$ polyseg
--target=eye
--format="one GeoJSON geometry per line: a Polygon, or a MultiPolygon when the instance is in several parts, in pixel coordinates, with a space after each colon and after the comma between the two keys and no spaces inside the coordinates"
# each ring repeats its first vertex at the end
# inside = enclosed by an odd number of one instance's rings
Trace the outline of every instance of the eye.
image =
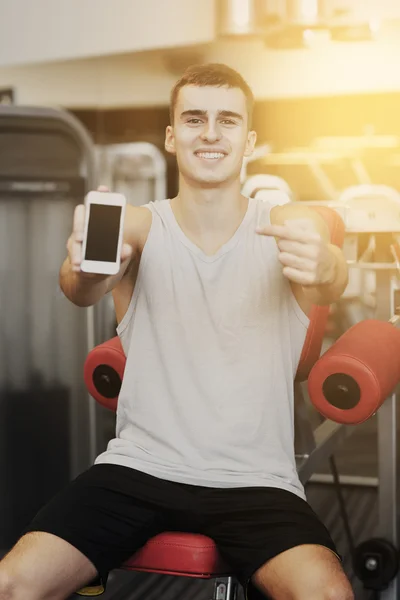
{"type": "Polygon", "coordinates": [[[198,124],[202,122],[201,119],[196,118],[192,118],[188,120],[187,123],[194,124],[198,124]]]}
{"type": "Polygon", "coordinates": [[[236,122],[230,119],[225,119],[221,121],[222,124],[227,125],[236,125],[236,122]]]}

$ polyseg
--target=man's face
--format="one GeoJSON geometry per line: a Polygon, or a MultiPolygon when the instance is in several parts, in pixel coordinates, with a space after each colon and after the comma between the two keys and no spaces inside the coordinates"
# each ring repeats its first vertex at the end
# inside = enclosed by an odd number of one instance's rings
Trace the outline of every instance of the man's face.
{"type": "Polygon", "coordinates": [[[210,86],[204,87],[189,85],[180,89],[175,110],[173,127],[169,126],[166,133],[166,149],[176,155],[180,173],[185,178],[203,187],[213,187],[223,183],[235,180],[239,177],[244,155],[248,156],[252,153],[256,140],[256,133],[248,130],[248,117],[245,93],[239,88],[217,87],[210,86]]]}

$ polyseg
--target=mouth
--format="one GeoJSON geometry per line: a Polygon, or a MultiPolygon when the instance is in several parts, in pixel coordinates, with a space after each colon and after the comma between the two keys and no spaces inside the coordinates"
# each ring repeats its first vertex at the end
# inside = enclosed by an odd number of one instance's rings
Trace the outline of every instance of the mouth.
{"type": "Polygon", "coordinates": [[[219,152],[212,152],[198,151],[200,152],[195,152],[195,156],[203,160],[210,161],[215,161],[223,159],[226,155],[225,153],[219,152]]]}

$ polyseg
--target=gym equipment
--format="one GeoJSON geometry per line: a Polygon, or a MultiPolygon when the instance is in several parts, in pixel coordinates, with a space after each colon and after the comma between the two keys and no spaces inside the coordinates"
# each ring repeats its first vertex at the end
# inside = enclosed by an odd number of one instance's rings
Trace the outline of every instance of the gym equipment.
{"type": "MultiPolygon", "coordinates": [[[[226,600],[235,598],[237,587],[229,568],[222,560],[213,541],[204,536],[186,533],[166,532],[149,541],[142,549],[123,565],[124,569],[207,579],[215,578],[214,600],[226,600]]],[[[305,380],[320,354],[329,307],[313,306],[310,315],[310,324],[301,356],[295,384],[295,423],[296,433],[295,448],[297,465],[301,481],[305,484],[318,464],[331,456],[339,444],[354,428],[348,427],[326,420],[313,431],[307,413],[300,383],[305,380]]],[[[117,337],[94,348],[88,355],[84,370],[84,380],[89,391],[98,402],[115,411],[125,364],[125,354],[117,337]]],[[[332,242],[340,246],[343,241],[344,231],[343,222],[335,212],[325,207],[315,207],[328,223],[332,242]]]]}
{"type": "Polygon", "coordinates": [[[303,166],[309,171],[324,197],[330,201],[341,201],[341,191],[326,167],[337,167],[349,169],[354,179],[354,187],[364,186],[364,188],[377,187],[373,185],[365,163],[366,154],[370,150],[375,152],[379,149],[386,152],[397,147],[398,138],[393,136],[367,136],[349,137],[317,138],[308,146],[287,148],[278,152],[271,151],[259,156],[258,161],[266,167],[296,167],[303,166]]]}
{"type": "Polygon", "coordinates": [[[377,592],[381,592],[387,589],[388,585],[393,581],[399,571],[399,554],[397,549],[390,543],[386,540],[378,538],[372,538],[360,544],[353,552],[353,567],[356,575],[364,584],[365,588],[377,592]]]}
{"type": "MultiPolygon", "coordinates": [[[[304,204],[312,206],[328,206],[336,210],[342,217],[345,224],[346,232],[343,248],[352,274],[352,270],[367,273],[373,278],[373,318],[379,321],[387,330],[391,339],[396,337],[398,324],[397,317],[400,305],[400,278],[398,241],[400,234],[400,206],[397,192],[386,186],[351,186],[342,196],[342,202],[313,202],[304,204]]],[[[397,442],[397,396],[393,389],[377,412],[378,470],[378,523],[376,537],[384,540],[394,548],[398,549],[398,521],[399,523],[397,480],[398,475],[397,442]]],[[[400,594],[400,580],[398,573],[381,595],[382,600],[396,600],[400,594]]],[[[373,356],[373,339],[361,341],[371,348],[370,362],[373,356]]],[[[390,370],[398,358],[392,354],[388,357],[390,370]]],[[[358,482],[354,481],[354,485],[362,485],[361,477],[358,482]]],[[[375,351],[378,355],[380,351],[376,345],[375,351]]],[[[371,291],[371,282],[367,291],[371,291]]],[[[372,364],[376,365],[374,356],[372,364]]],[[[361,293],[366,294],[362,287],[361,293]]]]}
{"type": "Polygon", "coordinates": [[[308,388],[311,401],[316,409],[326,418],[345,424],[359,424],[372,417],[400,381],[400,331],[390,323],[385,323],[375,320],[367,320],[355,325],[328,349],[312,368],[308,380],[308,388]]]}
{"type": "Polygon", "coordinates": [[[372,185],[371,177],[368,171],[367,163],[372,160],[390,164],[396,156],[395,151],[400,149],[400,137],[393,135],[383,135],[375,134],[373,127],[367,126],[363,135],[355,136],[328,136],[318,137],[313,140],[311,145],[314,149],[322,151],[333,151],[346,153],[350,152],[354,154],[351,160],[351,166],[356,177],[356,181],[360,184],[372,185]]]}
{"type": "Polygon", "coordinates": [[[400,193],[387,185],[353,185],[345,190],[339,195],[337,202],[329,202],[329,206],[336,209],[341,215],[346,225],[346,234],[343,250],[350,264],[363,263],[363,268],[351,268],[349,272],[349,282],[338,306],[337,319],[336,323],[341,333],[361,320],[374,318],[376,302],[376,269],[367,269],[365,263],[376,263],[374,256],[375,250],[375,233],[386,233],[388,240],[392,237],[392,244],[396,243],[396,231],[400,231],[400,193]]]}
{"type": "Polygon", "coordinates": [[[114,191],[125,195],[128,203],[135,206],[139,206],[149,201],[166,199],[167,195],[166,184],[166,160],[162,153],[155,145],[145,142],[96,146],[96,155],[98,171],[102,176],[102,182],[114,191]]]}
{"type": "Polygon", "coordinates": [[[275,204],[285,204],[293,200],[293,194],[287,182],[283,178],[269,174],[258,174],[249,177],[245,182],[242,188],[242,194],[247,197],[254,198],[260,198],[264,200],[269,200],[275,204]]]}
{"type": "Polygon", "coordinates": [[[340,166],[345,165],[351,167],[357,183],[365,183],[365,179],[360,177],[358,164],[359,160],[357,152],[353,150],[342,151],[332,150],[322,150],[311,147],[300,147],[288,148],[279,152],[272,152],[261,158],[260,162],[264,167],[291,166],[297,167],[302,166],[307,168],[325,198],[334,202],[338,197],[340,192],[328,174],[325,168],[330,165],[340,166]]]}
{"type": "MultiPolygon", "coordinates": [[[[375,275],[374,287],[375,311],[375,318],[386,322],[397,314],[400,304],[398,270],[398,264],[393,253],[394,247],[400,232],[400,205],[395,195],[386,193],[376,194],[378,190],[372,185],[364,201],[358,192],[367,193],[369,188],[353,188],[352,193],[348,192],[345,197],[346,215],[345,213],[346,227],[349,231],[347,249],[354,251],[350,258],[350,267],[366,271],[375,275]],[[368,212],[368,228],[366,228],[367,218],[359,222],[355,215],[362,207],[363,201],[368,212]],[[371,209],[371,199],[375,192],[375,211],[371,209]],[[364,248],[370,248],[371,252],[365,252],[364,248]],[[385,218],[387,213],[391,215],[390,219],[385,218]],[[364,237],[368,232],[367,241],[364,237]]],[[[378,537],[384,540],[398,550],[398,524],[399,518],[397,488],[397,396],[393,391],[377,413],[378,429],[378,463],[379,475],[378,498],[378,537]]],[[[396,600],[400,592],[399,576],[396,572],[396,576],[380,595],[383,600],[396,600]]],[[[363,584],[367,587],[368,582],[363,584]]]]}
{"type": "Polygon", "coordinates": [[[91,463],[90,448],[94,426],[94,401],[86,402],[87,393],[80,377],[81,366],[89,349],[86,338],[87,314],[70,303],[58,289],[59,268],[66,256],[65,243],[70,233],[74,207],[94,184],[94,155],[90,138],[78,121],[66,112],[48,109],[0,106],[0,307],[0,403],[1,443],[0,470],[1,487],[0,498],[0,551],[8,550],[42,505],[91,463]]]}
{"type": "Polygon", "coordinates": [[[93,349],[86,358],[84,372],[84,381],[90,395],[103,406],[113,411],[117,411],[117,403],[125,368],[126,358],[120,341],[118,335],[93,349]]]}
{"type": "Polygon", "coordinates": [[[339,195],[338,202],[344,204],[346,230],[349,234],[353,232],[358,233],[396,232],[400,225],[400,195],[398,191],[389,186],[372,184],[373,185],[358,185],[352,186],[346,189],[339,195]]]}

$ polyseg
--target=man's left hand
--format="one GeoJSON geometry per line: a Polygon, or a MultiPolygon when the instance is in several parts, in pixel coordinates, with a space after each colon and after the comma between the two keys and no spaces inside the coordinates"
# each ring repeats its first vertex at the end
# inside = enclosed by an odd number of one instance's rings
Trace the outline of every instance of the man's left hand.
{"type": "Polygon", "coordinates": [[[284,225],[269,225],[256,229],[257,234],[275,237],[279,250],[279,259],[283,266],[283,274],[292,282],[305,286],[331,285],[335,280],[337,260],[329,245],[316,230],[313,222],[309,219],[296,219],[286,221],[284,225]]]}

